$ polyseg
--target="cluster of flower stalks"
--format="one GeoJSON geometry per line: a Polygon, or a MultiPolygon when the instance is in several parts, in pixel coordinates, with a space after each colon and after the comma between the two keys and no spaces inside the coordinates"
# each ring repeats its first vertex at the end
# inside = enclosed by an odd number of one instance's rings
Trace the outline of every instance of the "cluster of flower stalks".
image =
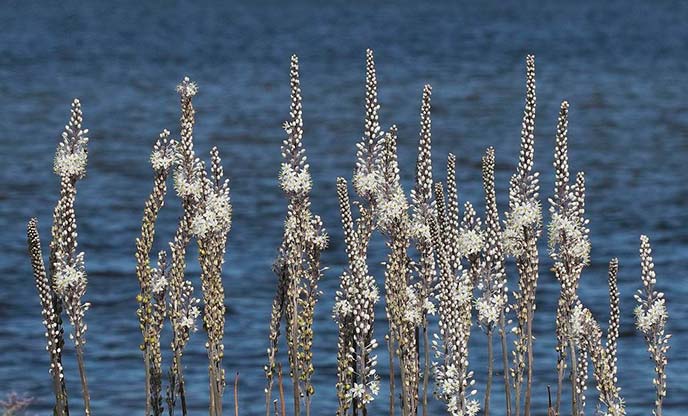
{"type": "MultiPolygon", "coordinates": [[[[590,368],[597,392],[597,413],[614,416],[627,414],[617,381],[617,348],[620,320],[617,259],[609,261],[609,319],[605,331],[578,295],[579,282],[590,259],[591,244],[585,210],[585,176],[580,171],[571,179],[568,158],[568,102],[563,101],[554,134],[555,186],[549,201],[549,223],[543,224],[538,172],[534,170],[536,96],[534,56],[526,58],[526,93],[518,162],[510,181],[507,212],[500,215],[495,187],[495,149],[488,147],[482,160],[485,217],[480,218],[471,202],[459,203],[455,155],[448,154],[445,181],[434,181],[431,160],[431,85],[422,90],[415,182],[408,195],[401,183],[397,152],[397,129],[393,124],[384,131],[380,124],[376,72],[372,50],[367,50],[365,70],[365,119],[350,182],[340,176],[336,183],[347,265],[341,275],[332,315],[338,326],[336,380],[337,416],[368,415],[371,403],[382,395],[381,385],[388,385],[389,415],[429,415],[429,400],[439,400],[451,416],[489,415],[530,416],[534,399],[548,404],[548,415],[585,415],[590,368]],[[556,314],[557,387],[553,398],[549,387],[533,386],[533,329],[540,258],[538,246],[545,227],[548,251],[554,265],[552,271],[561,286],[556,314]],[[383,276],[375,277],[369,272],[368,248],[372,238],[382,238],[388,247],[383,276]],[[485,333],[487,348],[487,368],[480,372],[470,366],[469,341],[472,333],[485,333]],[[379,337],[387,346],[389,381],[382,384],[378,370],[379,337]],[[375,328],[375,307],[383,299],[387,321],[375,328]],[[504,410],[490,407],[493,391],[504,392],[504,410]],[[506,262],[514,261],[516,274],[508,277],[506,262]],[[474,380],[484,381],[484,391],[478,392],[474,380]]],[[[195,84],[186,77],[177,89],[181,98],[180,139],[171,141],[168,130],[162,132],[152,151],[153,188],[145,205],[140,237],[136,241],[136,273],[141,289],[137,297],[145,380],[145,415],[188,413],[183,360],[184,349],[201,315],[207,338],[210,416],[221,416],[226,379],[223,365],[225,309],[222,269],[233,212],[217,148],[210,150],[210,169],[196,157],[193,141],[195,84]],[[168,251],[161,251],[151,266],[156,220],[165,200],[169,174],[183,211],[168,251]],[[198,246],[202,297],[197,298],[186,271],[188,247],[194,240],[198,246]],[[168,321],[172,332],[169,367],[163,368],[161,332],[168,321]]],[[[265,400],[265,416],[310,415],[314,396],[313,324],[324,270],[320,258],[329,243],[321,219],[311,211],[310,191],[313,185],[303,143],[304,132],[298,58],[292,55],[290,70],[291,105],[281,149],[282,161],[278,181],[287,201],[283,239],[273,268],[278,280],[270,316],[267,354],[265,400]],[[285,387],[291,387],[292,398],[286,399],[285,387]]],[[[90,415],[90,399],[84,363],[86,274],[83,253],[77,253],[77,225],[74,207],[77,182],[85,176],[88,144],[79,101],[74,100],[70,119],[55,154],[54,171],[60,178],[60,196],[54,211],[48,270],[44,265],[36,218],[28,222],[28,244],[44,320],[55,400],[54,415],[69,415],[68,395],[62,365],[64,316],[70,321],[82,388],[85,414],[90,415]]],[[[656,280],[649,238],[640,237],[641,287],[636,296],[636,327],[643,336],[655,367],[653,415],[660,416],[667,392],[666,369],[670,335],[665,331],[668,316],[664,294],[655,289],[656,280]]],[[[238,414],[236,380],[234,413],[238,414]]]]}

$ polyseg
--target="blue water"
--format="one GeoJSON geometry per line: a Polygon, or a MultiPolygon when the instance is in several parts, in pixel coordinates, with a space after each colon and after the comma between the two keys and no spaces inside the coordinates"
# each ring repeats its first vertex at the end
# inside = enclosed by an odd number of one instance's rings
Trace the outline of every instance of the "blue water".
{"type": "MultiPolygon", "coordinates": [[[[652,366],[632,323],[633,293],[639,286],[638,235],[651,235],[660,289],[667,291],[672,338],[666,415],[683,415],[688,407],[688,317],[686,273],[688,262],[688,104],[688,32],[686,3],[666,2],[654,6],[615,1],[600,5],[593,1],[513,5],[500,2],[477,5],[344,3],[212,5],[191,6],[183,2],[128,2],[118,6],[65,2],[38,5],[9,1],[0,8],[0,391],[16,390],[36,397],[32,413],[49,414],[51,395],[39,305],[26,253],[24,227],[29,216],[38,216],[45,244],[59,182],[51,172],[53,152],[73,98],[80,97],[91,136],[88,175],[80,185],[77,204],[81,249],[85,251],[89,275],[86,360],[95,415],[138,414],[143,406],[143,378],[135,300],[137,291],[133,255],[143,204],[152,183],[147,152],[162,128],[177,132],[178,106],[174,85],[186,74],[198,82],[196,148],[205,154],[213,144],[220,147],[231,182],[235,216],[224,270],[228,309],[225,366],[230,376],[239,371],[242,415],[262,414],[267,320],[276,279],[270,269],[280,240],[285,204],[275,180],[280,160],[281,124],[288,112],[288,59],[295,52],[301,59],[306,145],[314,177],[313,210],[322,215],[332,238],[322,263],[331,268],[324,277],[315,331],[316,397],[314,415],[334,413],[336,327],[329,315],[345,257],[333,184],[336,176],[351,176],[355,143],[362,133],[364,52],[369,46],[376,51],[383,126],[399,125],[402,175],[408,185],[413,177],[421,88],[427,81],[433,85],[433,158],[438,179],[448,151],[457,153],[460,197],[482,207],[479,161],[487,145],[496,146],[499,204],[505,210],[507,181],[516,163],[524,88],[524,56],[536,53],[538,89],[536,168],[542,171],[542,196],[551,196],[553,140],[559,101],[571,101],[570,138],[572,169],[586,171],[593,247],[592,263],[583,276],[581,296],[603,323],[607,320],[606,265],[611,256],[619,256],[623,315],[620,348],[620,383],[632,414],[648,414],[653,400],[652,366]]],[[[552,331],[558,286],[545,259],[542,264],[536,323],[536,409],[541,413],[546,402],[545,385],[556,381],[552,331]]],[[[204,335],[194,334],[185,356],[188,398],[193,414],[204,414],[207,394],[204,335]]],[[[476,328],[470,358],[481,390],[485,365],[485,337],[476,328]]],[[[171,237],[179,206],[171,198],[160,220],[158,249],[171,237]]],[[[72,351],[68,346],[64,362],[75,415],[80,407],[79,388],[72,351]]],[[[378,238],[372,248],[372,272],[380,279],[384,248],[378,238]]],[[[373,414],[385,414],[386,396],[376,401],[373,414]]],[[[591,383],[588,410],[594,409],[594,388],[591,383]]],[[[189,271],[197,279],[198,266],[192,261],[189,271]]],[[[385,359],[380,359],[380,372],[386,376],[385,359]]],[[[495,407],[502,397],[497,386],[495,407]]],[[[381,341],[385,324],[376,331],[381,341]]],[[[442,414],[434,403],[431,414],[442,414]]]]}

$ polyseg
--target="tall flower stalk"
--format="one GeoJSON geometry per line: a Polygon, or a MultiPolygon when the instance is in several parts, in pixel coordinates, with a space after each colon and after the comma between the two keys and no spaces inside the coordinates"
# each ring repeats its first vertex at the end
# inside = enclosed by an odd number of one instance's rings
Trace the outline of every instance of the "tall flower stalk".
{"type": "Polygon", "coordinates": [[[165,130],[161,134],[153,149],[150,159],[154,172],[154,179],[153,188],[145,205],[141,228],[141,235],[136,241],[136,272],[140,287],[140,292],[137,298],[139,305],[137,312],[139,324],[143,339],[140,348],[143,353],[145,376],[146,415],[153,414],[157,416],[162,414],[161,397],[159,387],[161,383],[159,337],[162,323],[159,315],[165,308],[165,302],[166,284],[161,287],[154,285],[154,270],[150,265],[150,257],[155,235],[155,225],[158,214],[163,205],[167,190],[166,182],[174,160],[174,150],[175,142],[169,140],[169,131],[165,130]],[[161,300],[161,303],[155,302],[156,298],[161,300]]]}
{"type": "Polygon", "coordinates": [[[169,374],[169,383],[167,391],[167,403],[170,416],[174,414],[177,396],[179,398],[183,416],[188,413],[182,362],[183,351],[192,333],[196,330],[196,319],[200,313],[198,306],[199,300],[193,296],[193,284],[185,278],[186,266],[186,253],[192,237],[191,230],[192,221],[196,213],[196,200],[202,192],[203,179],[201,162],[196,158],[193,146],[193,129],[195,122],[195,112],[191,101],[198,91],[197,85],[187,77],[176,87],[180,96],[181,110],[180,125],[181,129],[180,140],[176,147],[174,169],[174,181],[175,189],[182,203],[183,214],[179,221],[173,240],[170,244],[171,260],[169,275],[169,303],[168,311],[173,333],[171,345],[173,356],[169,374]]]}
{"type": "Polygon", "coordinates": [[[69,337],[74,341],[77,362],[82,389],[85,415],[90,415],[90,397],[85,369],[84,354],[85,334],[87,327],[83,318],[90,305],[82,302],[87,283],[83,253],[77,253],[77,227],[74,206],[76,195],[76,183],[85,176],[88,157],[88,130],[82,128],[83,116],[79,100],[75,99],[72,104],[70,118],[56,151],[53,172],[60,177],[60,196],[54,210],[49,262],[50,278],[47,277],[43,263],[36,219],[30,220],[27,228],[30,253],[47,331],[48,343],[47,347],[51,357],[51,370],[56,401],[54,411],[55,415],[68,415],[67,391],[65,386],[61,358],[64,342],[61,316],[63,309],[69,319],[73,330],[69,337]]]}
{"type": "Polygon", "coordinates": [[[635,307],[636,327],[642,333],[652,360],[655,366],[655,376],[652,381],[655,388],[655,405],[653,411],[653,416],[661,416],[663,412],[663,403],[667,393],[667,376],[666,372],[667,360],[667,353],[670,347],[669,342],[671,335],[666,333],[666,324],[668,317],[665,298],[663,292],[655,291],[656,277],[650,242],[648,236],[641,235],[640,242],[641,276],[643,286],[634,297],[639,305],[635,307]]]}
{"type": "Polygon", "coordinates": [[[338,326],[338,363],[337,372],[338,376],[337,389],[339,402],[337,415],[342,416],[350,413],[367,415],[367,405],[378,395],[380,382],[376,369],[377,357],[374,353],[378,345],[373,335],[374,317],[374,308],[379,299],[379,291],[374,279],[369,273],[365,253],[367,241],[359,233],[368,229],[371,218],[365,216],[367,211],[363,211],[355,224],[351,211],[351,204],[346,180],[338,177],[337,190],[349,268],[340,277],[340,287],[336,294],[336,301],[333,314],[338,326]]]}
{"type": "Polygon", "coordinates": [[[571,335],[571,318],[572,309],[578,300],[577,290],[583,268],[589,263],[590,245],[587,226],[588,220],[584,218],[585,208],[585,180],[582,171],[577,174],[575,183],[571,184],[569,178],[568,149],[568,122],[569,104],[565,100],[561,105],[556,132],[554,157],[555,179],[555,191],[550,203],[551,222],[548,226],[549,250],[554,263],[554,272],[561,285],[556,317],[558,358],[557,362],[558,384],[555,409],[559,411],[562,392],[562,383],[568,355],[570,361],[572,397],[572,413],[578,414],[584,411],[584,386],[585,374],[578,374],[580,369],[585,371],[587,364],[583,356],[579,357],[579,353],[583,355],[591,352],[586,350],[577,351],[577,345],[571,335]]]}
{"type": "Polygon", "coordinates": [[[309,416],[314,388],[311,381],[314,370],[312,361],[313,325],[315,307],[320,293],[317,286],[323,271],[320,265],[320,253],[327,247],[328,239],[319,216],[313,215],[310,209],[310,193],[312,186],[309,166],[306,162],[305,150],[302,143],[303,134],[302,103],[300,86],[298,58],[294,54],[291,59],[290,75],[291,95],[290,120],[283,125],[287,136],[282,145],[283,161],[279,177],[280,185],[288,200],[288,208],[286,217],[284,234],[279,256],[274,267],[280,281],[278,285],[278,293],[273,304],[271,323],[271,344],[268,351],[269,361],[266,371],[269,386],[266,390],[266,412],[269,412],[270,397],[275,368],[280,315],[284,315],[288,354],[293,387],[294,415],[300,415],[302,400],[304,405],[305,415],[309,416]]]}
{"type": "Polygon", "coordinates": [[[484,415],[488,416],[490,411],[490,400],[493,378],[494,355],[493,350],[493,333],[496,327],[499,331],[502,348],[502,353],[504,376],[506,415],[511,415],[511,405],[506,332],[506,312],[508,297],[507,277],[505,269],[503,249],[501,243],[501,227],[495,189],[495,148],[489,147],[482,159],[482,174],[485,197],[485,240],[483,248],[481,279],[481,295],[476,301],[476,307],[478,314],[478,322],[486,330],[488,354],[488,365],[484,407],[484,415]]]}
{"type": "Polygon", "coordinates": [[[56,401],[53,413],[60,416],[68,415],[67,393],[65,388],[64,375],[61,359],[61,351],[60,346],[63,342],[61,328],[58,324],[61,318],[57,314],[50,279],[46,272],[42,254],[41,245],[36,219],[32,217],[27,226],[28,246],[37,289],[42,308],[43,323],[46,328],[46,337],[47,343],[46,348],[50,357],[50,372],[52,380],[52,386],[56,401]]]}
{"type": "Polygon", "coordinates": [[[435,262],[429,224],[431,219],[434,215],[432,167],[431,154],[431,97],[432,89],[430,85],[425,85],[422,97],[420,121],[420,136],[416,166],[416,175],[415,188],[411,191],[412,213],[411,232],[416,249],[419,253],[418,278],[418,298],[421,309],[420,313],[421,317],[420,329],[422,333],[423,353],[422,364],[422,385],[420,402],[423,416],[427,416],[428,398],[428,389],[431,363],[428,324],[428,314],[435,314],[435,307],[431,301],[436,283],[435,262]]]}
{"type": "Polygon", "coordinates": [[[524,415],[530,416],[533,363],[533,346],[532,325],[535,308],[535,296],[539,272],[537,268],[539,264],[537,242],[541,232],[542,218],[539,198],[539,172],[533,172],[534,154],[534,138],[536,103],[535,88],[535,57],[529,54],[526,59],[526,91],[525,106],[521,134],[521,145],[517,170],[511,179],[509,191],[509,211],[506,216],[504,235],[504,245],[507,252],[515,257],[519,278],[514,307],[517,319],[514,363],[511,373],[514,385],[515,400],[514,407],[515,415],[520,416],[521,400],[524,396],[524,415]],[[524,393],[523,388],[524,379],[526,384],[524,393]]]}
{"type": "Polygon", "coordinates": [[[196,208],[196,213],[191,223],[191,230],[198,243],[204,308],[203,313],[204,327],[207,333],[206,347],[209,361],[209,390],[210,394],[209,415],[214,416],[221,416],[224,390],[226,385],[225,372],[221,362],[224,356],[225,297],[222,274],[228,234],[231,228],[232,218],[232,207],[229,194],[229,182],[225,178],[218,149],[214,146],[210,152],[210,177],[203,171],[203,181],[196,208]]]}
{"type": "MultiPolygon", "coordinates": [[[[477,392],[472,386],[474,385],[473,372],[468,370],[468,342],[470,337],[473,296],[473,284],[470,274],[452,254],[457,242],[452,236],[452,228],[458,225],[452,219],[457,213],[451,213],[451,204],[447,210],[443,188],[440,183],[435,183],[435,197],[437,213],[430,223],[433,244],[440,272],[437,296],[439,317],[439,334],[434,335],[433,346],[435,352],[434,373],[436,385],[435,395],[446,404],[447,412],[454,416],[473,416],[479,413],[479,402],[472,398],[477,392]]],[[[456,197],[455,192],[449,191],[450,200],[456,197]]],[[[450,175],[453,175],[453,164],[450,163],[450,175]]]]}

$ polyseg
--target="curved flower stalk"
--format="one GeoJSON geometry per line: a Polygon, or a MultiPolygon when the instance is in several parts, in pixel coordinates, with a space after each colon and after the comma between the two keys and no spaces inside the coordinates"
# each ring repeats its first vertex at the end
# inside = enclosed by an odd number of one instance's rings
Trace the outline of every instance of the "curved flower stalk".
{"type": "Polygon", "coordinates": [[[609,352],[602,343],[602,331],[589,309],[578,300],[575,305],[571,308],[570,321],[570,336],[580,353],[578,365],[578,379],[574,386],[582,400],[577,414],[584,414],[584,399],[585,381],[587,377],[587,363],[588,356],[593,365],[593,370],[600,401],[600,409],[605,408],[604,415],[613,416],[625,416],[624,400],[620,395],[620,389],[616,383],[616,370],[613,366],[609,352]]]}
{"type": "Polygon", "coordinates": [[[427,314],[435,314],[435,307],[431,300],[436,282],[434,255],[429,227],[429,222],[434,214],[434,210],[432,198],[432,188],[433,184],[432,175],[431,148],[431,93],[433,88],[429,85],[425,85],[422,96],[421,113],[421,125],[416,166],[416,179],[415,188],[411,191],[412,213],[411,231],[416,249],[420,255],[418,275],[419,273],[418,299],[421,303],[421,326],[423,342],[423,378],[421,402],[424,416],[427,415],[428,386],[430,373],[430,348],[428,332],[428,319],[427,314]]]}
{"type": "MultiPolygon", "coordinates": [[[[161,396],[152,394],[153,385],[159,386],[161,384],[159,367],[161,363],[157,362],[158,370],[154,377],[153,373],[156,359],[159,355],[160,348],[159,341],[159,331],[153,326],[154,316],[158,311],[159,306],[154,301],[155,295],[153,291],[153,270],[150,265],[150,257],[155,235],[155,225],[159,211],[162,207],[167,190],[166,181],[174,161],[174,141],[169,140],[169,131],[164,130],[155,144],[150,159],[154,172],[154,179],[153,188],[145,205],[141,228],[141,235],[136,240],[136,272],[140,288],[140,292],[137,298],[139,306],[137,313],[139,324],[143,339],[140,348],[143,352],[145,375],[146,415],[150,415],[152,410],[155,415],[162,415],[161,396]]],[[[164,293],[163,289],[162,306],[164,310],[164,293]]]]}
{"type": "Polygon", "coordinates": [[[46,328],[47,350],[50,357],[50,371],[56,402],[54,409],[54,415],[68,415],[67,396],[64,384],[64,375],[61,360],[61,353],[60,346],[63,342],[62,334],[58,325],[59,319],[53,302],[54,298],[50,280],[46,272],[42,254],[40,239],[37,227],[37,219],[31,218],[27,226],[27,238],[30,256],[37,289],[42,308],[43,323],[46,328]]]}
{"type": "Polygon", "coordinates": [[[656,278],[650,242],[647,236],[641,235],[640,242],[641,276],[643,286],[634,297],[639,305],[635,307],[636,327],[642,333],[655,366],[655,376],[652,381],[656,391],[655,407],[653,411],[653,416],[662,416],[663,402],[667,392],[666,376],[667,356],[671,334],[667,334],[665,329],[668,316],[664,294],[655,290],[656,278]]]}
{"type": "Polygon", "coordinates": [[[501,228],[495,188],[495,155],[494,148],[489,147],[482,159],[482,174],[485,197],[485,242],[482,250],[483,254],[480,285],[481,293],[475,304],[477,312],[478,323],[486,330],[488,346],[488,371],[485,395],[484,414],[488,416],[490,411],[490,398],[493,374],[493,352],[492,337],[494,328],[498,327],[501,341],[504,372],[506,415],[510,416],[511,412],[510,384],[509,380],[506,323],[506,317],[508,297],[507,277],[505,268],[503,251],[500,237],[502,232],[501,228]]]}
{"type": "Polygon", "coordinates": [[[177,397],[180,397],[182,414],[187,415],[187,408],[183,372],[182,355],[191,333],[196,330],[195,320],[200,313],[198,306],[199,300],[193,297],[193,287],[190,281],[185,279],[187,248],[191,240],[191,228],[192,220],[196,214],[196,201],[202,191],[203,171],[201,162],[196,158],[193,146],[193,129],[195,121],[195,111],[191,101],[198,91],[197,85],[187,77],[176,87],[180,97],[181,110],[180,125],[181,129],[180,140],[176,146],[174,166],[174,187],[182,202],[183,213],[179,223],[173,240],[170,244],[171,262],[169,274],[169,301],[168,312],[173,332],[171,346],[173,357],[169,373],[169,383],[167,391],[168,414],[173,415],[177,397]]]}
{"type": "Polygon", "coordinates": [[[557,311],[557,351],[558,389],[555,409],[559,411],[562,392],[562,384],[568,354],[571,363],[572,405],[574,413],[582,412],[584,405],[581,388],[576,388],[579,379],[584,379],[583,375],[576,374],[585,361],[576,357],[576,345],[570,335],[571,329],[567,327],[571,319],[571,311],[578,298],[577,291],[582,270],[589,262],[590,244],[587,226],[588,220],[584,218],[585,208],[585,186],[584,173],[578,172],[575,184],[570,184],[568,157],[568,121],[569,105],[567,101],[562,101],[557,126],[554,160],[555,176],[555,192],[553,198],[549,198],[551,221],[548,226],[549,251],[554,263],[554,271],[561,285],[557,311]],[[576,361],[582,364],[574,365],[576,361]]]}
{"type": "Polygon", "coordinates": [[[534,152],[534,138],[536,103],[535,88],[535,65],[534,56],[528,55],[526,59],[526,99],[521,134],[521,146],[517,171],[511,178],[509,193],[509,211],[506,215],[505,228],[503,235],[504,249],[515,258],[519,276],[514,308],[517,316],[516,336],[514,358],[514,366],[511,371],[515,392],[515,415],[519,416],[521,406],[522,390],[524,378],[526,382],[524,409],[525,416],[530,416],[531,391],[532,387],[533,349],[532,325],[535,308],[535,298],[538,276],[538,255],[537,240],[540,236],[542,225],[542,218],[539,200],[539,172],[533,172],[534,152]]]}
{"type": "Polygon", "coordinates": [[[449,414],[456,416],[473,416],[479,413],[479,401],[470,398],[478,392],[474,389],[469,391],[474,386],[473,372],[468,370],[468,342],[470,337],[473,284],[468,272],[464,271],[460,263],[453,264],[450,257],[452,237],[450,233],[451,223],[445,204],[444,192],[440,183],[435,183],[435,198],[437,210],[437,219],[432,218],[430,224],[432,239],[440,273],[437,295],[439,316],[439,334],[435,334],[432,344],[435,351],[434,373],[436,385],[436,397],[446,403],[449,414]]]}
{"type": "Polygon", "coordinates": [[[222,366],[222,360],[224,355],[225,297],[222,274],[228,234],[231,228],[232,214],[229,192],[229,181],[225,179],[218,149],[214,147],[210,150],[211,176],[203,172],[203,185],[195,210],[196,212],[191,222],[191,231],[197,241],[199,249],[199,258],[204,306],[203,320],[207,335],[206,346],[209,362],[210,415],[222,416],[223,393],[226,385],[225,372],[222,366]]]}
{"type": "MultiPolygon", "coordinates": [[[[294,403],[294,414],[299,415],[301,411],[301,402],[303,398],[306,415],[310,415],[310,405],[314,390],[311,380],[314,370],[312,362],[313,323],[315,306],[319,295],[318,283],[322,275],[323,270],[320,265],[320,253],[327,247],[328,239],[319,217],[311,213],[309,193],[312,187],[312,182],[302,142],[303,134],[302,105],[299,76],[298,58],[293,54],[290,69],[291,98],[290,119],[284,126],[287,136],[283,143],[282,150],[283,161],[279,178],[281,186],[289,202],[285,223],[284,236],[275,268],[280,279],[278,286],[278,294],[274,303],[271,321],[275,320],[284,312],[289,361],[293,383],[294,403]],[[281,299],[284,305],[278,304],[281,299]]],[[[274,333],[280,327],[271,323],[271,344],[268,350],[269,361],[266,371],[269,386],[266,390],[266,413],[269,413],[271,391],[275,368],[278,335],[274,333]]]]}
{"type": "MultiPolygon", "coordinates": [[[[339,403],[337,415],[346,415],[352,406],[355,415],[359,410],[363,415],[367,414],[367,406],[379,393],[379,377],[376,371],[377,357],[374,352],[378,345],[373,336],[375,305],[379,300],[378,288],[373,277],[369,274],[365,255],[362,251],[363,242],[354,224],[346,179],[337,178],[337,190],[349,266],[340,279],[340,288],[336,294],[336,301],[333,314],[339,330],[338,347],[338,379],[337,388],[339,403]]],[[[368,224],[365,220],[361,224],[368,224]]]]}

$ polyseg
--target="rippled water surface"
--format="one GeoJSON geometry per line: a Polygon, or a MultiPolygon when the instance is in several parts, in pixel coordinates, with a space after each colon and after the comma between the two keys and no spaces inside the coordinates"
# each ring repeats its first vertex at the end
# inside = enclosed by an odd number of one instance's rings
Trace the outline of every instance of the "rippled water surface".
{"type": "MultiPolygon", "coordinates": [[[[267,320],[276,279],[270,269],[280,240],[285,204],[275,180],[280,160],[281,124],[288,112],[288,59],[295,52],[301,59],[306,145],[314,177],[313,210],[323,215],[332,242],[322,261],[330,268],[322,282],[323,297],[318,307],[314,352],[317,398],[313,406],[316,416],[334,413],[336,328],[329,315],[345,257],[333,184],[337,175],[351,176],[355,142],[362,133],[364,52],[368,46],[376,50],[383,126],[398,124],[402,176],[408,185],[413,177],[422,84],[433,84],[433,159],[438,179],[448,151],[457,154],[460,199],[473,201],[482,212],[479,160],[487,145],[496,146],[499,201],[504,211],[508,178],[516,163],[524,88],[524,56],[535,52],[538,66],[537,168],[543,172],[542,196],[551,195],[553,138],[559,101],[571,101],[570,138],[572,169],[586,171],[593,246],[592,263],[583,276],[581,295],[603,323],[607,318],[606,265],[611,256],[619,257],[623,315],[620,348],[620,385],[633,414],[648,414],[653,399],[650,360],[632,326],[633,292],[639,285],[638,234],[651,235],[660,288],[667,292],[673,336],[666,415],[683,415],[688,407],[687,323],[688,203],[688,53],[687,5],[663,1],[661,6],[579,2],[515,5],[489,3],[479,6],[447,3],[383,4],[351,3],[189,5],[182,2],[130,2],[116,7],[86,3],[31,5],[26,2],[3,2],[0,14],[0,368],[0,390],[26,392],[37,399],[33,409],[37,414],[49,414],[51,395],[39,306],[26,254],[24,228],[29,216],[39,216],[45,244],[58,183],[51,171],[53,152],[73,97],[80,97],[91,137],[88,176],[80,185],[77,205],[81,249],[85,250],[90,281],[86,359],[95,415],[138,414],[143,407],[143,376],[136,311],[133,248],[152,175],[147,159],[151,145],[163,127],[178,132],[178,100],[173,86],[186,74],[198,82],[196,148],[205,155],[212,145],[220,147],[231,180],[235,217],[226,258],[225,279],[228,306],[225,365],[229,376],[239,371],[242,414],[262,414],[267,320]]],[[[541,412],[546,403],[545,385],[556,382],[552,332],[558,287],[546,258],[542,263],[536,323],[536,407],[541,412]]],[[[185,358],[191,414],[203,414],[208,390],[202,332],[194,335],[185,358]]],[[[485,378],[485,338],[476,327],[470,359],[481,391],[485,378]]],[[[160,221],[158,250],[172,234],[179,204],[171,198],[160,221]]],[[[78,380],[70,348],[65,363],[75,414],[80,406],[78,380]]],[[[371,254],[374,273],[381,283],[384,246],[377,240],[371,254]]],[[[373,414],[385,414],[386,396],[375,402],[373,414]]],[[[191,262],[190,272],[197,280],[198,266],[191,262]]],[[[591,387],[588,410],[595,406],[591,387]]],[[[434,403],[431,414],[440,414],[440,406],[434,403]]]]}

